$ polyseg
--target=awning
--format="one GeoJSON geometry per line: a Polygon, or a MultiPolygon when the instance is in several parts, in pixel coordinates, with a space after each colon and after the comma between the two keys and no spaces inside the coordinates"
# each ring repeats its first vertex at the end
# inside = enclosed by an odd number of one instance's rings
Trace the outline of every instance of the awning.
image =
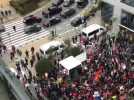
{"type": "Polygon", "coordinates": [[[86,53],[87,52],[84,52],[75,57],[76,59],[82,63],[82,62],[86,61],[87,58],[86,53]]]}
{"type": "Polygon", "coordinates": [[[69,71],[70,70],[82,64],[81,63],[81,62],[72,56],[71,56],[67,58],[65,58],[65,59],[60,61],[59,64],[63,66],[63,67],[69,71]]]}

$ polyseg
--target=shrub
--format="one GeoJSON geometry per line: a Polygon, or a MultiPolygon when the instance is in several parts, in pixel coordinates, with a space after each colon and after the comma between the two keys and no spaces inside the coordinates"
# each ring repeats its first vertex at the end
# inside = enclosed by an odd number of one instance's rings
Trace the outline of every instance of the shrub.
{"type": "Polygon", "coordinates": [[[81,52],[80,48],[78,47],[68,47],[70,48],[65,48],[65,53],[69,56],[74,56],[74,57],[80,54],[81,52]]]}
{"type": "Polygon", "coordinates": [[[44,73],[49,71],[53,69],[54,67],[54,66],[49,59],[48,59],[45,58],[41,60],[37,62],[36,67],[36,72],[40,75],[38,76],[42,76],[44,73]]]}

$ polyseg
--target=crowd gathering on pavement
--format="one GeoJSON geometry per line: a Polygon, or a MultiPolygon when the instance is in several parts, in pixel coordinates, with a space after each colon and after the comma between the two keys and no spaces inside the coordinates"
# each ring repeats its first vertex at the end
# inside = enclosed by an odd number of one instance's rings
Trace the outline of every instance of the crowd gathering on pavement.
{"type": "MultiPolygon", "coordinates": [[[[27,49],[23,57],[22,51],[18,49],[14,46],[12,46],[10,53],[10,60],[13,61],[15,60],[16,65],[16,69],[17,71],[16,76],[28,91],[32,94],[28,86],[32,85],[35,91],[36,97],[37,95],[38,100],[44,100],[44,96],[50,99],[51,100],[133,100],[127,98],[132,97],[134,98],[134,72],[132,69],[134,65],[134,64],[131,60],[134,56],[134,44],[129,42],[125,35],[121,34],[121,31],[119,35],[116,39],[115,37],[112,38],[108,35],[104,36],[102,40],[100,42],[98,38],[99,37],[94,36],[94,39],[91,41],[84,37],[80,35],[77,36],[72,38],[72,42],[74,43],[79,42],[80,45],[84,46],[83,50],[86,50],[87,54],[87,59],[81,67],[79,68],[78,73],[79,76],[74,79],[69,83],[66,81],[68,77],[67,75],[63,75],[63,73],[61,73],[61,69],[58,61],[65,58],[63,57],[55,55],[60,58],[56,61],[55,60],[55,65],[54,69],[46,73],[40,78],[39,77],[38,72],[35,76],[30,69],[36,65],[34,64],[45,56],[44,52],[41,49],[37,52],[35,52],[35,48],[33,47],[28,51],[27,49]],[[16,60],[15,59],[16,55],[20,58],[16,60]],[[92,44],[93,44],[92,47],[88,45],[92,44]]],[[[7,49],[5,45],[0,45],[0,54],[2,57],[2,51],[7,52],[7,49]]],[[[59,54],[60,55],[63,53],[59,54]]]]}

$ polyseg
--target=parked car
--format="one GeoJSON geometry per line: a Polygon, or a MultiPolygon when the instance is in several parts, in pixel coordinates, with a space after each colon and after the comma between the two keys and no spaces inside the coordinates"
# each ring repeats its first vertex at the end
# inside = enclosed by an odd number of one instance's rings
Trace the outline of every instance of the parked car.
{"type": "Polygon", "coordinates": [[[61,5],[64,1],[65,0],[55,0],[52,4],[53,6],[57,6],[61,5]]]}
{"type": "Polygon", "coordinates": [[[42,19],[33,15],[29,15],[31,16],[24,17],[24,18],[23,22],[27,25],[31,25],[35,23],[39,23],[43,20],[42,19]]]}
{"type": "Polygon", "coordinates": [[[88,0],[78,0],[77,3],[77,7],[79,8],[83,8],[88,4],[88,0]]]}
{"type": "Polygon", "coordinates": [[[54,7],[50,7],[49,6],[48,11],[44,12],[42,12],[42,14],[45,18],[49,18],[61,12],[62,10],[62,8],[61,7],[53,6],[54,7]]]}
{"type": "Polygon", "coordinates": [[[76,1],[73,0],[68,0],[64,1],[63,7],[64,6],[65,7],[69,7],[71,5],[76,1]]]}
{"type": "Polygon", "coordinates": [[[52,18],[47,22],[43,24],[46,28],[47,27],[55,25],[61,22],[61,17],[54,17],[52,18]]]}
{"type": "Polygon", "coordinates": [[[75,14],[76,10],[73,8],[69,8],[71,9],[68,9],[62,12],[61,12],[60,16],[61,14],[61,17],[66,18],[71,16],[75,14]]]}
{"type": "Polygon", "coordinates": [[[0,33],[5,32],[5,28],[4,25],[0,25],[0,33]]]}
{"type": "Polygon", "coordinates": [[[74,27],[76,27],[80,25],[81,23],[82,25],[82,21],[81,17],[77,17],[71,21],[71,25],[74,27]]]}
{"type": "Polygon", "coordinates": [[[35,32],[39,32],[41,30],[41,26],[38,24],[34,24],[34,25],[26,27],[24,30],[25,33],[30,34],[35,32]]]}

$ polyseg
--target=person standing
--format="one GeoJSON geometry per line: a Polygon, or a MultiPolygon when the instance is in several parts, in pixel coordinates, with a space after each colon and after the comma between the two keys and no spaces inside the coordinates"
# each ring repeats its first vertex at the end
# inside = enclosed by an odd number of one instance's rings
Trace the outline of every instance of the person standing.
{"type": "Polygon", "coordinates": [[[35,47],[31,47],[31,51],[33,55],[35,50],[34,48],[35,47]]]}
{"type": "Polygon", "coordinates": [[[31,58],[30,62],[32,68],[33,66],[33,60],[31,58]]]}
{"type": "Polygon", "coordinates": [[[29,58],[29,53],[27,49],[25,52],[26,57],[29,58]]]}
{"type": "Polygon", "coordinates": [[[13,26],[13,29],[16,33],[16,26],[13,26]]]}
{"type": "Polygon", "coordinates": [[[8,52],[7,51],[7,48],[4,44],[3,47],[4,53],[8,52]]]}

